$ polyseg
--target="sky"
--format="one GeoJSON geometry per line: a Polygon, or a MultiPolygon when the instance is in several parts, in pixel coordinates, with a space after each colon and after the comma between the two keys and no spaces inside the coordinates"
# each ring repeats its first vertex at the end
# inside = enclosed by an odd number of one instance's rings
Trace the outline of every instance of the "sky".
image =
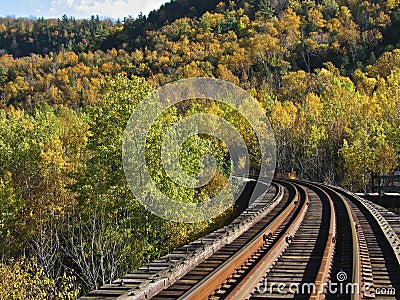
{"type": "Polygon", "coordinates": [[[104,17],[109,17],[123,20],[123,18],[129,16],[136,17],[141,12],[146,15],[152,10],[159,8],[161,4],[170,1],[162,0],[78,0],[18,0],[14,1],[4,0],[0,0],[0,16],[31,17],[59,18],[65,14],[77,18],[88,18],[92,15],[98,15],[104,17]]]}

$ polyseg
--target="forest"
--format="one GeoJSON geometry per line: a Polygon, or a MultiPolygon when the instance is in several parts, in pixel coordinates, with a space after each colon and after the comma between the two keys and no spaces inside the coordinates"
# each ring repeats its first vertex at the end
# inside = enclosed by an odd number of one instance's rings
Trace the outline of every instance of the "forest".
{"type": "MultiPolygon", "coordinates": [[[[205,77],[222,79],[238,85],[250,93],[264,109],[274,131],[277,145],[277,174],[342,186],[353,191],[368,191],[374,174],[390,174],[400,166],[400,1],[325,0],[319,1],[273,0],[223,1],[175,0],[150,13],[115,21],[94,16],[86,21],[66,16],[59,19],[0,18],[0,238],[1,242],[0,299],[73,299],[224,224],[234,214],[234,206],[216,219],[192,224],[178,223],[161,219],[147,211],[131,193],[125,178],[121,159],[123,135],[127,121],[138,103],[160,86],[182,78],[205,77]]],[[[175,188],[165,181],[166,174],[158,171],[159,147],[149,147],[149,157],[153,157],[154,180],[180,201],[192,201],[213,193],[225,183],[229,166],[225,163],[226,149],[211,138],[195,137],[186,143],[187,150],[180,153],[187,172],[196,172],[198,165],[192,162],[195,151],[217,154],[218,170],[211,185],[204,190],[194,193],[175,188]]],[[[246,125],[227,108],[217,104],[199,101],[182,109],[174,107],[167,111],[152,130],[152,145],[160,145],[163,133],[179,119],[199,111],[222,116],[237,126],[248,141],[253,132],[243,129],[246,125]]]]}

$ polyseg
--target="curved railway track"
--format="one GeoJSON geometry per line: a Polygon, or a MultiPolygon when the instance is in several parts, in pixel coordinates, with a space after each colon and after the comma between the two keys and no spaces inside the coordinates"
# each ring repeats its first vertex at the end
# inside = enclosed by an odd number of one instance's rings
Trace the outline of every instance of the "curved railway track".
{"type": "Polygon", "coordinates": [[[339,188],[302,181],[286,181],[276,180],[268,191],[248,208],[230,224],[151,263],[111,283],[91,292],[81,299],[274,299],[289,298],[304,299],[400,299],[400,218],[377,205],[339,188]]]}

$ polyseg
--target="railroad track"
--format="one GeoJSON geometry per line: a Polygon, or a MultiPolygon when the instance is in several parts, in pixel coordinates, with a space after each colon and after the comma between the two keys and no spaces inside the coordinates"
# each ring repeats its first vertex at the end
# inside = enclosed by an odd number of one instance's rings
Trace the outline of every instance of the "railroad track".
{"type": "Polygon", "coordinates": [[[400,299],[400,218],[380,207],[342,189],[303,181],[284,181],[276,180],[269,190],[230,224],[151,263],[121,278],[90,293],[81,299],[279,299],[284,298],[309,299],[400,299]]]}

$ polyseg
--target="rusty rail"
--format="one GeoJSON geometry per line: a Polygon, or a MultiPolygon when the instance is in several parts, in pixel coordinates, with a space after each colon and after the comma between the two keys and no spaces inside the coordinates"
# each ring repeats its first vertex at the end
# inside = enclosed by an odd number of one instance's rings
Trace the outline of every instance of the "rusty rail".
{"type": "MultiPolygon", "coordinates": [[[[250,256],[260,248],[265,243],[265,238],[269,233],[273,233],[294,210],[299,200],[299,195],[297,191],[295,196],[290,203],[277,218],[274,219],[265,229],[252,239],[241,251],[236,253],[231,259],[227,261],[216,270],[210,274],[182,296],[179,299],[205,299],[223,284],[225,280],[246,262],[250,256]]],[[[282,238],[276,242],[275,247],[268,252],[268,257],[271,264],[280,253],[286,244],[287,243],[282,243],[282,238]]],[[[298,221],[290,228],[295,228],[296,224],[300,224],[305,212],[299,216],[298,221]]],[[[300,211],[306,210],[307,206],[305,204],[300,211]]]]}

